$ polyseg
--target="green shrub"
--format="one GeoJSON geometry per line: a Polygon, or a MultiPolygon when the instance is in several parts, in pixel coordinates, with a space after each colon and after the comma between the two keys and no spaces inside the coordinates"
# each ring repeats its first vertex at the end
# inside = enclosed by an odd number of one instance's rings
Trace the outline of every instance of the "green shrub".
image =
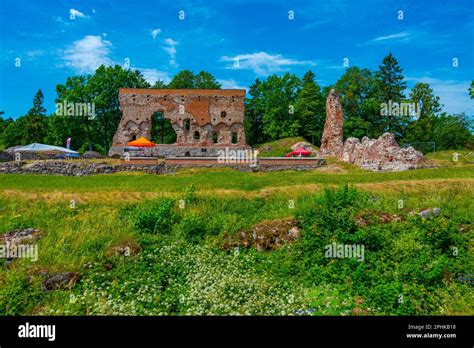
{"type": "Polygon", "coordinates": [[[27,274],[23,273],[10,271],[5,273],[5,277],[0,279],[0,315],[4,316],[7,315],[26,315],[31,314],[34,309],[41,301],[44,294],[40,289],[39,283],[32,284],[29,280],[27,274]]]}
{"type": "Polygon", "coordinates": [[[195,186],[194,184],[190,184],[190,185],[186,187],[185,192],[185,202],[188,204],[194,203],[196,201],[195,186]]]}
{"type": "Polygon", "coordinates": [[[341,243],[361,243],[363,238],[362,234],[358,230],[355,221],[355,216],[360,209],[366,206],[368,201],[368,195],[351,187],[350,188],[347,184],[336,190],[326,189],[320,194],[316,196],[314,204],[301,210],[297,215],[297,219],[304,231],[303,236],[308,249],[313,250],[316,248],[320,249],[334,241],[341,243]]]}
{"type": "Polygon", "coordinates": [[[180,223],[178,228],[186,240],[192,243],[197,243],[205,237],[207,233],[207,219],[201,214],[195,212],[191,212],[183,217],[180,223]]]}
{"type": "Polygon", "coordinates": [[[141,232],[149,233],[169,234],[173,225],[177,221],[177,216],[173,210],[173,203],[169,200],[161,200],[150,203],[144,205],[139,208],[138,209],[135,215],[133,223],[134,228],[141,232]]]}

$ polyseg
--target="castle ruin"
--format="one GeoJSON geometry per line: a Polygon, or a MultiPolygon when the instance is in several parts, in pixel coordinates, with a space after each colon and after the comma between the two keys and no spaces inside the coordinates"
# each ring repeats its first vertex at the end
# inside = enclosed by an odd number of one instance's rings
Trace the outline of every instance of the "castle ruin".
{"type": "Polygon", "coordinates": [[[114,137],[112,147],[109,152],[109,156],[123,155],[128,142],[143,136],[148,139],[155,140],[151,139],[152,117],[154,113],[162,113],[164,119],[170,120],[173,129],[176,133],[176,142],[172,144],[159,144],[156,148],[146,149],[149,155],[162,155],[166,157],[181,156],[215,156],[218,150],[227,147],[247,149],[244,128],[245,90],[230,89],[226,90],[207,89],[144,89],[120,88],[119,93],[120,108],[122,112],[122,117],[114,137]]]}

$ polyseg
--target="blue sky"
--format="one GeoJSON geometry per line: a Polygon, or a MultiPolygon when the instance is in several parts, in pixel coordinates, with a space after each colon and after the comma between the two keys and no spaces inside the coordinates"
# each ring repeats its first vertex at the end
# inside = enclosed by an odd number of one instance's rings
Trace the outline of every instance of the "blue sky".
{"type": "Polygon", "coordinates": [[[160,79],[167,81],[177,72],[184,69],[209,71],[221,82],[224,88],[247,88],[258,77],[291,72],[301,76],[309,69],[314,72],[319,83],[323,86],[334,83],[345,71],[344,58],[348,59],[349,66],[358,66],[376,70],[385,55],[392,52],[402,65],[409,88],[417,82],[427,82],[441,98],[445,111],[452,113],[465,112],[472,116],[474,112],[473,102],[469,98],[467,90],[474,75],[474,17],[472,0],[443,1],[439,0],[335,0],[293,1],[223,0],[215,1],[89,0],[85,1],[63,0],[28,1],[24,0],[0,0],[0,110],[4,110],[6,117],[17,117],[26,113],[38,88],[43,90],[48,113],[54,113],[55,85],[64,82],[69,75],[90,73],[101,64],[125,64],[127,58],[131,67],[141,70],[150,82],[160,79]],[[180,11],[184,11],[184,20],[179,18],[180,11]],[[458,66],[453,66],[453,59],[457,59],[458,66]],[[290,20],[289,11],[295,16],[290,20]]]}

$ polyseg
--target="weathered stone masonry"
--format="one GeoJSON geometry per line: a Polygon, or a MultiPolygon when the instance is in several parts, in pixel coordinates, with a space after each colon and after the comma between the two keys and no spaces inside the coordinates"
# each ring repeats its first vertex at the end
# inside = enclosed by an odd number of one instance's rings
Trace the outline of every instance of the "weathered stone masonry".
{"type": "Polygon", "coordinates": [[[333,88],[327,97],[326,106],[326,119],[319,155],[329,157],[335,157],[345,162],[355,164],[362,168],[374,171],[400,171],[419,168],[423,166],[424,158],[423,154],[410,146],[406,148],[400,148],[393,134],[389,133],[385,133],[377,139],[370,139],[364,136],[361,141],[355,138],[349,138],[343,143],[344,113],[337,94],[333,88]]]}
{"type": "Polygon", "coordinates": [[[151,138],[152,116],[154,112],[162,112],[165,119],[169,119],[177,136],[176,143],[168,145],[159,145],[168,151],[172,148],[181,147],[195,148],[200,147],[247,147],[244,130],[245,90],[209,90],[167,89],[119,89],[120,107],[122,111],[122,118],[117,129],[109,155],[123,154],[123,148],[127,146],[127,142],[140,137],[151,138]]]}

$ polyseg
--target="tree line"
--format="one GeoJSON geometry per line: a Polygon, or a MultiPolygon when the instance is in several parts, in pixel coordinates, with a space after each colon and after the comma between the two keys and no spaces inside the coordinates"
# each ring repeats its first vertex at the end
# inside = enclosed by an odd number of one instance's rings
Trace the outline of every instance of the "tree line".
{"type": "MultiPolygon", "coordinates": [[[[427,83],[417,83],[408,94],[402,68],[392,54],[387,54],[376,72],[356,67],[349,67],[334,85],[322,87],[317,83],[315,75],[312,71],[306,72],[302,78],[288,73],[281,76],[271,75],[264,79],[257,79],[249,88],[244,121],[248,144],[256,144],[288,137],[301,136],[318,146],[324,129],[326,96],[331,88],[335,88],[340,97],[345,119],[344,137],[377,137],[387,131],[394,133],[400,144],[412,144],[416,147],[424,142],[435,142],[437,150],[473,147],[472,122],[465,114],[449,115],[443,111],[439,99],[427,83]],[[383,103],[392,105],[405,103],[418,106],[411,113],[398,115],[381,115],[381,107],[383,103]]],[[[49,115],[43,105],[45,97],[40,89],[33,98],[33,106],[25,115],[16,119],[0,117],[0,149],[18,145],[24,145],[34,142],[63,146],[67,138],[73,138],[72,148],[80,152],[93,150],[106,154],[111,145],[113,137],[121,117],[119,107],[118,88],[220,89],[221,85],[212,74],[202,71],[196,74],[188,70],[183,70],[176,74],[168,84],[158,79],[153,85],[147,82],[140,71],[127,69],[117,66],[100,66],[92,75],[79,75],[67,78],[65,83],[56,85],[56,103],[88,103],[94,105],[94,117],[81,116],[65,116],[54,112],[49,115]]],[[[468,92],[474,99],[474,81],[468,92]]],[[[172,132],[172,128],[168,126],[167,131],[172,132]]]]}
{"type": "MultiPolygon", "coordinates": [[[[473,147],[472,122],[465,114],[449,115],[443,112],[439,97],[435,95],[429,84],[420,82],[415,85],[408,94],[403,71],[395,57],[390,53],[384,58],[377,71],[355,67],[347,68],[345,72],[335,84],[323,87],[318,84],[313,71],[308,71],[302,78],[288,73],[282,76],[272,75],[264,80],[257,79],[249,88],[250,97],[246,104],[246,132],[249,143],[254,144],[295,136],[302,136],[315,144],[320,145],[326,115],[325,102],[330,89],[334,88],[339,95],[344,112],[344,138],[352,137],[361,138],[365,136],[376,138],[386,132],[392,132],[401,144],[412,144],[416,147],[421,147],[426,142],[434,142],[437,150],[455,148],[473,147]],[[382,115],[381,105],[390,103],[390,105],[406,103],[415,106],[412,113],[394,115],[382,115]]],[[[474,99],[474,81],[467,92],[474,99]]]]}

